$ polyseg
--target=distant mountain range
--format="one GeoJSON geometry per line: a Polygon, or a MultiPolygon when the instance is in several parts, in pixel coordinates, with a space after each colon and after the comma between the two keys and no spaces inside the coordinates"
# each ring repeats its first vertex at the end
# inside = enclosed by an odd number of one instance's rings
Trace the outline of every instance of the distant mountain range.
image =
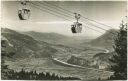
{"type": "MultiPolygon", "coordinates": [[[[20,32],[20,33],[16,31],[6,28],[2,28],[1,30],[2,40],[5,40],[7,44],[7,48],[5,50],[8,52],[12,52],[16,54],[12,57],[16,59],[33,58],[44,58],[48,57],[55,56],[55,57],[60,59],[66,61],[69,59],[70,55],[74,54],[78,54],[78,55],[82,52],[87,53],[87,50],[98,50],[97,47],[103,48],[102,50],[107,48],[109,50],[108,48],[112,49],[112,45],[114,44],[114,38],[117,34],[118,30],[114,30],[114,29],[109,30],[104,34],[97,38],[93,40],[85,38],[77,37],[73,37],[65,36],[60,34],[54,33],[43,33],[31,31],[27,32],[20,32]],[[89,45],[90,47],[86,46],[89,45]],[[83,47],[84,46],[86,47],[83,47]],[[81,49],[82,48],[84,49],[81,49]]],[[[100,52],[102,53],[97,53],[92,57],[93,61],[102,64],[104,64],[104,61],[107,65],[109,63],[108,58],[112,56],[114,52],[106,53],[108,54],[104,53],[100,52]],[[103,63],[102,62],[103,60],[103,63]]],[[[77,57],[76,58],[77,60],[77,57]]]]}
{"type": "MultiPolygon", "coordinates": [[[[15,58],[31,58],[35,57],[33,58],[40,57],[49,57],[55,54],[59,54],[64,55],[65,53],[67,54],[74,53],[78,53],[82,50],[78,49],[64,45],[60,44],[63,37],[64,40],[64,38],[66,39],[70,39],[70,38],[65,36],[54,33],[53,34],[51,33],[41,33],[41,36],[40,35],[40,33],[36,33],[36,35],[31,37],[32,36],[28,35],[21,33],[18,32],[7,28],[3,28],[1,29],[2,33],[1,31],[2,39],[3,37],[5,41],[9,41],[7,43],[13,46],[10,48],[14,49],[15,54],[14,57],[15,58]],[[58,41],[58,44],[54,44],[53,40],[54,41],[58,41]],[[38,37],[37,35],[39,34],[39,37],[38,37]],[[37,39],[39,38],[40,38],[41,39],[37,39]]],[[[32,35],[35,33],[36,32],[32,33],[32,35]]],[[[8,51],[9,51],[9,49],[5,50],[8,51]]]]}
{"type": "Polygon", "coordinates": [[[107,49],[111,48],[109,49],[113,48],[114,40],[115,36],[116,37],[118,30],[113,29],[109,29],[111,30],[106,31],[106,33],[95,39],[89,42],[90,45],[100,47],[109,48],[107,49]]]}
{"type": "Polygon", "coordinates": [[[87,37],[80,37],[76,36],[70,37],[72,36],[66,36],[61,34],[55,33],[46,33],[31,31],[27,32],[24,32],[24,34],[28,35],[39,41],[44,41],[51,44],[59,45],[59,44],[72,47],[76,47],[80,45],[81,43],[90,41],[91,39],[87,37]]]}
{"type": "MultiPolygon", "coordinates": [[[[15,53],[16,53],[14,57],[16,58],[18,57],[22,58],[35,57],[50,57],[52,55],[56,54],[60,55],[71,54],[78,54],[88,48],[92,49],[96,49],[95,48],[91,48],[94,46],[95,47],[105,47],[112,49],[112,45],[114,42],[114,36],[118,35],[117,34],[117,30],[112,29],[107,31],[106,33],[99,37],[95,39],[90,41],[89,39],[85,38],[77,37],[73,37],[65,36],[60,34],[54,33],[44,33],[36,32],[32,31],[19,33],[19,32],[10,29],[4,28],[0,29],[2,30],[1,35],[5,38],[9,45],[11,45],[11,48],[15,49],[15,53]],[[87,45],[91,45],[92,47],[88,47],[87,45]],[[85,47],[82,46],[87,46],[87,48],[85,47]],[[84,49],[81,49],[82,48],[84,49]]],[[[9,46],[9,48],[8,51],[10,48],[9,46]]]]}

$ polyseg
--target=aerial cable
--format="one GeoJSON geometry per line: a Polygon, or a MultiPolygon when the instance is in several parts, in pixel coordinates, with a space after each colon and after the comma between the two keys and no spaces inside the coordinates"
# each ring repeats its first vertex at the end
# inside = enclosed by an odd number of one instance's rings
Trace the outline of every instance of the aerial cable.
{"type": "Polygon", "coordinates": [[[93,23],[89,23],[93,26],[99,28],[103,30],[108,31],[105,29],[95,25],[93,23]]]}
{"type": "MultiPolygon", "coordinates": [[[[68,16],[61,13],[56,12],[53,10],[47,8],[46,10],[52,11],[59,14],[63,15],[69,18],[70,17],[72,16],[68,16]]],[[[72,21],[68,19],[63,17],[65,19],[69,21],[72,21]]],[[[39,5],[37,5],[40,7],[43,7],[39,5]]],[[[39,3],[42,4],[44,3],[39,3]]],[[[53,14],[52,13],[52,15],[53,15],[53,14]]],[[[58,15],[57,14],[57,16],[58,16],[58,15]]],[[[62,16],[61,15],[61,17],[62,17],[62,16]]],[[[99,26],[99,28],[100,28],[100,27],[99,26]]],[[[105,30],[105,29],[104,28],[104,30],[105,30]]]]}
{"type": "Polygon", "coordinates": [[[100,22],[95,21],[97,20],[90,19],[86,17],[83,16],[84,19],[89,20],[102,25],[110,28],[112,29],[114,28],[110,26],[102,23],[100,22]]]}
{"type": "Polygon", "coordinates": [[[103,32],[99,31],[88,26],[86,25],[82,25],[88,28],[98,32],[103,34],[103,32]]]}
{"type": "MultiPolygon", "coordinates": [[[[110,28],[114,28],[110,26],[97,21],[86,17],[82,16],[84,19],[89,20],[102,25],[110,28]]],[[[64,9],[62,7],[49,3],[45,1],[45,3],[49,4],[56,7],[68,12],[72,13],[73,15],[74,12],[64,9]]]]}
{"type": "MultiPolygon", "coordinates": [[[[50,7],[40,2],[39,4],[41,4],[43,5],[46,6],[45,9],[55,12],[55,13],[60,14],[62,16],[68,17],[68,18],[72,16],[66,15],[62,13],[54,10],[52,9],[49,9],[50,7]],[[47,7],[47,8],[46,7],[47,7]],[[48,7],[49,7],[49,8],[48,7]]],[[[73,16],[72,18],[74,18],[73,16]]]]}
{"type": "MultiPolygon", "coordinates": [[[[106,29],[99,27],[100,26],[93,25],[93,26],[101,29],[107,31],[106,29]]],[[[60,14],[67,17],[71,17],[72,16],[67,16],[67,15],[60,13],[58,14],[60,14]]],[[[51,10],[47,8],[47,9],[56,13],[59,13],[57,11],[51,10]]],[[[50,6],[44,4],[40,2],[40,4],[44,5],[48,7],[50,6]]],[[[67,14],[67,13],[66,12],[66,14],[67,14]]],[[[83,16],[82,15],[82,17],[83,17],[83,16]]],[[[86,24],[87,24],[87,23],[86,22],[86,24]]],[[[91,25],[91,24],[90,23],[90,25],[91,25]]]]}
{"type": "MultiPolygon", "coordinates": [[[[90,23],[90,24],[88,22],[88,24],[93,26],[97,28],[101,29],[105,31],[107,31],[107,29],[102,28],[93,24],[94,23],[90,23]]],[[[70,12],[72,11],[67,10],[55,5],[51,4],[52,5],[57,7],[58,9],[58,7],[66,11],[70,12]]],[[[50,4],[51,3],[45,2],[46,3],[50,4]]],[[[66,12],[65,14],[67,14],[66,12]]],[[[42,4],[43,4],[43,3],[42,2],[42,4]]],[[[48,7],[49,7],[49,6],[48,5],[48,7]]],[[[62,11],[61,10],[61,12],[62,12],[62,11]]],[[[67,16],[66,15],[66,17],[67,17],[67,16]]],[[[70,15],[70,17],[71,17],[71,16],[70,15]]],[[[83,16],[82,15],[82,17],[83,17],[83,16]]],[[[89,18],[88,17],[88,19],[89,19],[89,18]]],[[[90,18],[90,20],[91,20],[91,19],[90,18]]],[[[94,21],[94,20],[93,19],[93,21],[94,21]]],[[[107,26],[107,25],[106,24],[106,26],[107,26]]]]}
{"type": "MultiPolygon", "coordinates": [[[[63,17],[65,19],[69,21],[72,21],[70,20],[63,17]]],[[[39,7],[41,6],[39,5],[38,5],[39,7]]],[[[48,9],[48,10],[52,11],[49,9],[48,9]]],[[[57,17],[59,16],[57,15],[56,15],[57,17]]],[[[70,17],[69,15],[68,17],[70,17]]],[[[53,14],[52,13],[52,15],[53,15],[53,14]]],[[[61,17],[62,17],[62,16],[61,15],[61,17]]],[[[66,15],[66,17],[67,17],[67,16],[66,15]]],[[[85,26],[85,25],[84,24],[84,26],[85,26]]],[[[92,27],[92,29],[93,29],[93,28],[92,27]]],[[[94,30],[95,30],[95,29],[94,28],[94,30]]],[[[100,31],[100,33],[101,33],[101,32],[100,31]]]]}
{"type": "MultiPolygon", "coordinates": [[[[44,9],[40,8],[39,9],[40,6],[35,4],[31,2],[30,2],[33,6],[34,4],[34,7],[42,11],[45,11],[50,14],[58,17],[59,15],[54,14],[44,9]],[[36,5],[36,6],[35,7],[35,5],[36,5]],[[37,7],[37,6],[38,6],[38,7],[37,7]]],[[[91,29],[100,33],[103,33],[99,31],[90,27],[86,26],[87,27],[91,29]]],[[[63,17],[65,20],[72,21],[68,19],[67,19],[63,17]]],[[[61,15],[61,17],[62,17],[62,16],[61,15]]],[[[60,18],[60,17],[59,16],[59,18],[60,18]]]]}
{"type": "Polygon", "coordinates": [[[62,7],[49,3],[45,1],[43,2],[46,3],[55,7],[58,8],[63,9],[61,10],[66,11],[72,14],[69,15],[71,15],[76,12],[72,12],[68,10],[62,8],[62,7]]]}
{"type": "MultiPolygon", "coordinates": [[[[60,9],[63,10],[64,13],[68,14],[68,15],[72,15],[74,13],[68,10],[64,9],[56,5],[48,3],[47,1],[44,1],[44,3],[46,3],[47,5],[49,4],[50,5],[52,6],[52,8],[55,7],[57,10],[60,10],[60,9]],[[67,12],[64,11],[67,11],[67,12]],[[67,13],[67,12],[69,12],[67,13]],[[59,9],[58,9],[59,8],[59,9]]],[[[75,13],[75,12],[74,12],[75,13]]]]}
{"type": "MultiPolygon", "coordinates": [[[[57,15],[54,13],[50,12],[46,9],[44,9],[40,8],[40,5],[35,4],[31,2],[30,2],[34,7],[42,11],[45,11],[46,12],[59,18],[63,16],[61,16],[57,15]]],[[[63,17],[63,18],[64,18],[65,17],[63,17]]]]}

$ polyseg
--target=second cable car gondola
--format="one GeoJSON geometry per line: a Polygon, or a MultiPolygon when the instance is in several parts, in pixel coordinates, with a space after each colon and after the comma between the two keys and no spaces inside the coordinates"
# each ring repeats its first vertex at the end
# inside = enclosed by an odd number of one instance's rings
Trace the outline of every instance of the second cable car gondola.
{"type": "Polygon", "coordinates": [[[72,26],[71,24],[71,29],[72,33],[81,33],[82,29],[82,24],[78,22],[78,18],[79,20],[81,15],[76,13],[75,14],[75,19],[76,17],[77,22],[75,22],[72,26]]]}
{"type": "Polygon", "coordinates": [[[27,1],[23,1],[22,3],[21,1],[22,8],[18,10],[18,16],[20,20],[25,20],[29,19],[30,15],[30,9],[27,8],[27,1]]]}

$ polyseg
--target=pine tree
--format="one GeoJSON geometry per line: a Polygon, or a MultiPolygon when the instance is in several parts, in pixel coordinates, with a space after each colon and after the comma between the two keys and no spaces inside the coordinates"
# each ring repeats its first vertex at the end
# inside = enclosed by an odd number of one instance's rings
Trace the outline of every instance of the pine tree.
{"type": "Polygon", "coordinates": [[[112,58],[110,60],[113,64],[110,69],[115,73],[108,79],[117,80],[126,80],[127,78],[127,23],[125,24],[124,25],[122,21],[122,23],[120,29],[116,38],[115,39],[115,45],[113,46],[116,54],[112,56],[112,58]]]}

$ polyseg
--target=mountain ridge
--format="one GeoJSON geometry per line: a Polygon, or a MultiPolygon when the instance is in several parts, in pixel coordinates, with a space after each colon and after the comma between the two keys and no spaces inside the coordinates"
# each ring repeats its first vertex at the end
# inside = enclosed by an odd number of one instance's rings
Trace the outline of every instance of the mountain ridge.
{"type": "Polygon", "coordinates": [[[107,31],[104,33],[104,34],[93,40],[89,42],[90,45],[95,46],[107,48],[113,48],[114,40],[114,39],[116,36],[118,32],[119,31],[115,29],[111,29],[107,31]]]}
{"type": "Polygon", "coordinates": [[[71,37],[73,36],[68,36],[56,33],[52,33],[54,32],[50,33],[39,32],[31,31],[27,31],[29,32],[25,32],[23,33],[32,37],[37,40],[46,42],[52,44],[59,45],[59,44],[68,46],[72,47],[76,47],[80,46],[80,44],[86,41],[88,41],[92,40],[86,37],[81,37],[75,36],[71,37]]]}
{"type": "Polygon", "coordinates": [[[23,34],[20,33],[10,29],[4,28],[0,29],[2,30],[1,35],[7,39],[13,46],[14,47],[11,47],[15,49],[15,53],[16,53],[14,56],[14,58],[27,58],[31,56],[36,57],[42,57],[40,56],[44,57],[42,56],[46,57],[44,56],[48,57],[52,54],[53,54],[58,50],[56,50],[51,47],[47,43],[43,42],[40,44],[41,43],[37,41],[31,37],[27,35],[23,34]]]}

